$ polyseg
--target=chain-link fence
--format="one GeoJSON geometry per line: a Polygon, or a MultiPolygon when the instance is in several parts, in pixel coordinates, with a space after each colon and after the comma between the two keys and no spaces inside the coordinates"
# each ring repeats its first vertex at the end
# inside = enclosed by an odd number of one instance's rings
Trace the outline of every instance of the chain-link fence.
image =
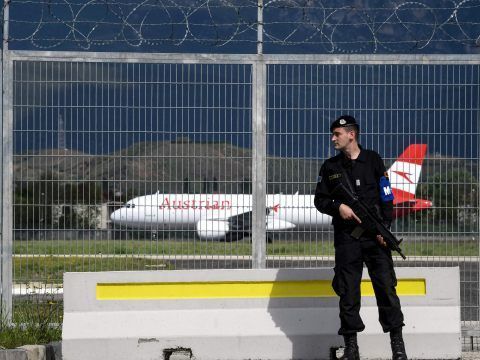
{"type": "MultiPolygon", "coordinates": [[[[468,58],[433,65],[413,57],[401,61],[387,59],[371,61],[350,57],[334,65],[323,59],[307,62],[299,59],[266,62],[265,83],[259,83],[254,68],[260,66],[248,60],[216,63],[197,59],[185,64],[165,61],[90,59],[80,61],[42,60],[37,53],[19,54],[13,57],[13,247],[14,291],[25,293],[30,287],[60,288],[64,271],[88,271],[216,268],[248,268],[252,266],[252,241],[256,245],[254,217],[261,217],[266,248],[259,253],[268,267],[296,267],[333,266],[332,230],[328,219],[321,216],[313,206],[313,194],[321,161],[333,155],[328,128],[331,120],[341,113],[355,114],[362,126],[361,144],[380,152],[389,168],[411,144],[426,146],[420,176],[413,191],[414,201],[398,202],[394,231],[404,239],[403,247],[409,258],[398,266],[461,266],[462,316],[465,325],[475,326],[478,321],[478,119],[480,79],[479,65],[469,63],[468,58]],[[258,134],[253,120],[253,87],[264,87],[266,103],[255,105],[266,110],[263,144],[253,143],[258,134]],[[267,175],[252,181],[253,157],[264,159],[267,175]],[[251,192],[264,186],[265,210],[256,212],[251,192]],[[416,210],[413,203],[424,200],[432,204],[416,210]]],[[[416,175],[402,173],[407,182],[416,175]]],[[[394,190],[402,187],[393,181],[394,190]]]]}
{"type": "Polygon", "coordinates": [[[397,266],[460,266],[461,274],[462,326],[471,330],[464,338],[464,348],[478,350],[478,339],[469,336],[479,330],[479,182],[480,62],[476,48],[479,5],[474,1],[431,7],[419,2],[365,9],[322,4],[285,2],[205,3],[194,5],[171,4],[159,10],[158,3],[78,3],[12,1],[3,54],[2,300],[8,310],[20,306],[26,294],[34,292],[47,299],[55,297],[60,321],[63,272],[72,271],[139,270],[333,266],[333,235],[329,220],[313,208],[313,195],[321,162],[335,153],[330,144],[329,123],[340,114],[354,114],[361,126],[361,145],[379,152],[390,170],[394,192],[409,191],[395,206],[394,232],[405,239],[401,246],[409,260],[396,262],[397,266]],[[312,52],[303,46],[320,46],[329,55],[147,54],[157,46],[192,53],[212,44],[226,52],[274,52],[281,46],[301,46],[299,51],[312,52]],[[443,52],[447,43],[466,55],[342,55],[337,53],[376,52],[443,52]],[[15,50],[27,44],[37,50],[116,49],[120,43],[139,53],[48,52],[15,50]],[[341,26],[359,30],[355,42],[344,38],[341,26]],[[416,145],[414,165],[406,165],[404,152],[416,145]],[[38,19],[17,14],[34,5],[38,19]],[[391,37],[399,28],[408,35],[399,40],[391,37]],[[223,6],[231,16],[219,24],[223,6]],[[164,16],[154,25],[151,18],[160,13],[164,16]],[[123,19],[122,28],[114,28],[119,19],[123,19]],[[84,19],[90,13],[104,16],[84,19]],[[264,25],[263,38],[256,31],[264,25]],[[411,32],[415,23],[421,30],[411,32]]]}
{"type": "MultiPolygon", "coordinates": [[[[462,321],[465,329],[476,328],[479,320],[478,233],[478,181],[479,65],[447,64],[367,64],[276,64],[268,66],[267,143],[267,193],[279,194],[275,203],[283,207],[280,219],[296,219],[295,227],[272,235],[272,242],[268,245],[269,267],[294,267],[333,266],[332,251],[333,232],[329,226],[319,228],[317,224],[321,221],[312,206],[318,171],[323,159],[333,155],[328,128],[331,120],[344,113],[353,114],[360,120],[361,128],[360,142],[366,147],[375,149],[383,156],[391,176],[393,189],[399,199],[395,205],[393,229],[399,238],[403,238],[402,248],[409,254],[408,261],[397,260],[397,266],[459,266],[461,270],[462,321]],[[422,144],[428,148],[426,158],[420,160],[415,171],[403,163],[399,169],[399,156],[413,144],[422,144]],[[412,192],[416,200],[401,201],[403,184],[417,182],[412,192]],[[426,208],[416,208],[424,199],[433,202],[426,208]]],[[[465,348],[476,349],[474,338],[465,338],[465,348]]]]}

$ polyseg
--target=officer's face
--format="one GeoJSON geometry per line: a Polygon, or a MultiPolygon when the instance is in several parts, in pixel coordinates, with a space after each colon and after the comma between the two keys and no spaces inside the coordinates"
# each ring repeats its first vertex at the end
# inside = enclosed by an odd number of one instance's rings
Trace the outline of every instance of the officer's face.
{"type": "Polygon", "coordinates": [[[355,140],[355,135],[354,131],[349,131],[342,127],[338,127],[340,128],[335,128],[332,133],[332,137],[331,139],[333,143],[336,150],[343,150],[351,143],[355,140]]]}

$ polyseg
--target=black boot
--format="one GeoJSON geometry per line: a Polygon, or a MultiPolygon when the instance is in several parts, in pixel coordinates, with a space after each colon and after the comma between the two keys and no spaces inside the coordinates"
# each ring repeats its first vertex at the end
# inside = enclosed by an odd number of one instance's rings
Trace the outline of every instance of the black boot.
{"type": "Polygon", "coordinates": [[[392,353],[392,360],[408,360],[405,349],[405,347],[402,335],[402,328],[398,328],[391,331],[390,334],[392,353]]]}
{"type": "Polygon", "coordinates": [[[338,359],[340,360],[360,360],[358,344],[357,343],[357,334],[356,333],[352,334],[344,335],[345,348],[343,356],[338,359]]]}

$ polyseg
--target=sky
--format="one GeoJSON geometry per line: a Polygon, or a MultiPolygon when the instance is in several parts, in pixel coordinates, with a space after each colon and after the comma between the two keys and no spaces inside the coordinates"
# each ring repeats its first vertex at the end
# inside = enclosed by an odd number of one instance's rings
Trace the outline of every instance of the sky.
{"type": "MultiPolygon", "coordinates": [[[[248,148],[252,146],[251,69],[249,65],[114,64],[56,63],[24,62],[14,64],[14,152],[19,153],[57,147],[65,142],[65,147],[92,154],[107,154],[143,141],[169,141],[183,136],[197,142],[225,142],[248,148]]],[[[317,158],[331,153],[328,130],[330,122],[341,114],[353,114],[362,125],[362,143],[391,157],[412,142],[429,143],[429,152],[462,157],[477,157],[480,87],[479,65],[335,65],[272,65],[268,67],[267,94],[267,150],[271,156],[317,158]]],[[[13,1],[10,10],[10,49],[94,51],[256,53],[256,8],[252,1],[109,2],[109,7],[100,2],[75,0],[60,2],[13,1]]],[[[479,54],[480,47],[476,40],[480,35],[480,1],[458,2],[444,1],[392,2],[366,1],[298,1],[296,8],[288,1],[265,1],[264,20],[264,53],[321,53],[325,54],[364,53],[402,53],[479,54]]]]}

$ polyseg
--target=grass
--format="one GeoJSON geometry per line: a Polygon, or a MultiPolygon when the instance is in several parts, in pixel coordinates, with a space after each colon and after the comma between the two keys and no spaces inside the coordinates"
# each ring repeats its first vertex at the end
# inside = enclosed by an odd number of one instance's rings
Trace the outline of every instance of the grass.
{"type": "Polygon", "coordinates": [[[250,241],[246,240],[228,243],[222,242],[210,242],[200,241],[195,239],[175,240],[94,240],[87,239],[83,240],[56,240],[14,241],[14,254],[70,255],[99,255],[101,254],[110,255],[191,255],[198,254],[247,255],[251,254],[251,246],[250,241]]]}
{"type": "Polygon", "coordinates": [[[432,241],[406,242],[399,245],[407,257],[408,256],[443,256],[458,257],[479,256],[479,242],[472,240],[457,242],[451,240],[443,241],[439,240],[434,242],[432,241]]]}
{"type": "Polygon", "coordinates": [[[29,284],[33,282],[39,282],[51,284],[59,284],[63,283],[63,272],[77,272],[118,271],[155,270],[172,269],[172,266],[160,259],[146,259],[130,257],[126,255],[125,257],[113,258],[99,257],[79,257],[75,256],[69,257],[55,257],[51,256],[14,258],[14,275],[15,283],[20,284],[29,284]]]}
{"type": "MultiPolygon", "coordinates": [[[[216,261],[215,259],[201,258],[202,256],[228,255],[234,257],[251,256],[251,242],[247,239],[232,243],[216,242],[207,242],[191,239],[186,241],[174,240],[95,240],[75,241],[67,240],[45,241],[16,241],[14,245],[14,278],[16,284],[27,284],[31,282],[38,282],[52,284],[62,284],[64,272],[130,271],[149,270],[171,270],[177,268],[178,261],[184,267],[186,263],[181,263],[180,255],[195,255],[201,257],[196,262],[199,268],[212,267],[202,261],[216,261]]],[[[461,258],[467,256],[479,256],[479,244],[474,240],[455,241],[449,240],[439,240],[434,242],[430,241],[406,242],[400,245],[403,251],[407,256],[427,256],[432,257],[449,256],[461,258]]],[[[331,241],[310,242],[310,241],[275,240],[267,246],[267,255],[276,257],[289,256],[334,256],[334,248],[331,241]]]]}
{"type": "MultiPolygon", "coordinates": [[[[142,256],[205,255],[251,256],[251,243],[249,239],[233,242],[201,241],[196,239],[170,240],[72,240],[14,241],[14,254],[18,256],[23,255],[50,255],[58,257],[58,264],[68,263],[64,267],[71,269],[67,271],[92,271],[92,261],[96,272],[111,269],[127,270],[143,266],[143,263],[130,263],[117,260],[110,263],[106,256],[115,255],[125,259],[135,257],[138,261],[142,256]],[[65,255],[75,255],[90,256],[94,258],[86,258],[82,262],[69,265],[65,255]],[[98,266],[102,270],[97,270],[98,266]]],[[[479,245],[476,240],[464,239],[459,240],[438,238],[434,241],[429,240],[406,241],[400,245],[406,255],[415,256],[479,256],[479,245]]],[[[293,240],[277,239],[267,245],[267,255],[330,256],[334,254],[333,242],[329,240],[293,240]]]]}
{"type": "Polygon", "coordinates": [[[50,299],[34,295],[30,295],[23,299],[14,302],[13,319],[13,324],[7,322],[4,317],[0,323],[1,330],[0,333],[0,347],[9,349],[16,348],[23,345],[44,344],[61,340],[61,327],[63,311],[63,301],[55,301],[51,295],[50,299]]]}
{"type": "MultiPolygon", "coordinates": [[[[44,287],[48,290],[56,287],[48,284],[57,284],[61,288],[63,281],[63,273],[69,271],[106,271],[172,269],[172,267],[160,259],[147,259],[125,256],[110,258],[99,255],[92,257],[58,257],[50,255],[38,256],[30,257],[17,257],[13,258],[15,284],[22,284],[22,288],[44,287]]],[[[61,339],[61,325],[63,321],[63,298],[53,295],[26,295],[28,296],[15,297],[13,303],[13,321],[15,325],[11,325],[4,321],[0,323],[1,328],[0,335],[0,346],[6,348],[14,348],[27,344],[44,344],[61,339]]]]}

